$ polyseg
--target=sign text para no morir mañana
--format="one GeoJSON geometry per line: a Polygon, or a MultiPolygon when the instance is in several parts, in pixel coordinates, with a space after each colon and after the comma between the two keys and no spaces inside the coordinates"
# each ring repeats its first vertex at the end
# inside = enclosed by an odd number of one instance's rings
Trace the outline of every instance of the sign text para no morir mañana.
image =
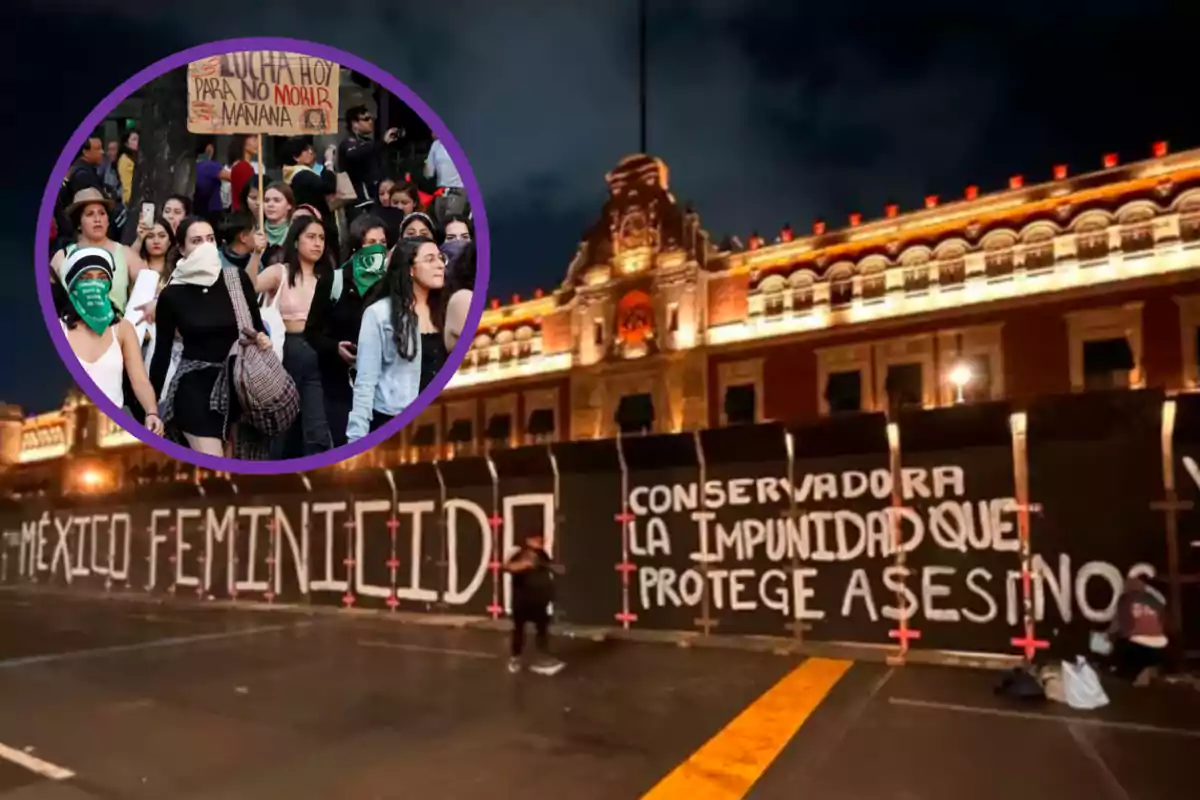
{"type": "Polygon", "coordinates": [[[336,62],[308,55],[278,51],[247,51],[215,56],[191,63],[188,68],[188,131],[200,135],[255,134],[282,136],[332,134],[338,131],[340,67],[336,62]]]}

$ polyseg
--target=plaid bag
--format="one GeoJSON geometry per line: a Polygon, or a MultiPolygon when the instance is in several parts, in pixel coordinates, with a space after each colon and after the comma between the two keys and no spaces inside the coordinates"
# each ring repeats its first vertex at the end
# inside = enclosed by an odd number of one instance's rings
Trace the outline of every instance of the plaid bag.
{"type": "Polygon", "coordinates": [[[294,382],[273,351],[260,349],[254,340],[254,328],[250,309],[244,293],[240,270],[227,268],[221,271],[232,301],[239,330],[245,335],[232,346],[223,377],[231,382],[241,407],[242,420],[268,437],[286,432],[299,416],[300,408],[299,394],[294,382]]]}

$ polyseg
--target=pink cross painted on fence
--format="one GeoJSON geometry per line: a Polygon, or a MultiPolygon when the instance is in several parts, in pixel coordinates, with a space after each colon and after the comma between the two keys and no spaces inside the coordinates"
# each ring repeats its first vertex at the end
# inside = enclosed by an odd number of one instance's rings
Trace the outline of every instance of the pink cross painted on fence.
{"type": "Polygon", "coordinates": [[[388,607],[393,610],[399,605],[399,601],[397,597],[393,594],[388,596],[385,602],[388,607]]]}
{"type": "Polygon", "coordinates": [[[615,618],[620,622],[627,627],[629,624],[638,620],[638,615],[634,613],[625,611],[615,614],[615,618]]]}
{"type": "Polygon", "coordinates": [[[342,599],[342,603],[348,608],[352,607],[356,600],[355,596],[351,593],[347,592],[342,599]]]}
{"type": "Polygon", "coordinates": [[[910,629],[905,626],[898,629],[891,630],[888,634],[890,638],[896,639],[900,640],[902,649],[906,650],[909,649],[909,640],[916,640],[921,638],[921,631],[910,629]]]}
{"type": "Polygon", "coordinates": [[[396,571],[399,567],[400,563],[398,559],[393,557],[386,562],[386,566],[392,571],[396,571]]]}
{"type": "Polygon", "coordinates": [[[1016,637],[1011,640],[1012,646],[1023,649],[1026,660],[1032,660],[1038,649],[1045,649],[1049,647],[1049,641],[1035,638],[1031,631],[1023,637],[1016,637]]]}
{"type": "Polygon", "coordinates": [[[635,520],[636,516],[630,513],[627,509],[623,509],[620,514],[615,515],[614,519],[623,526],[635,520]]]}

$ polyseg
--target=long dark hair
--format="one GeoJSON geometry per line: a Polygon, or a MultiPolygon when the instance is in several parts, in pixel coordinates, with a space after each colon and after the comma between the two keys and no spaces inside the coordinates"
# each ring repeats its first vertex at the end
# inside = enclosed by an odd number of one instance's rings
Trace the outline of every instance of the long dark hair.
{"type": "MultiPolygon", "coordinates": [[[[161,226],[166,231],[168,238],[168,246],[166,254],[164,256],[164,266],[169,257],[172,249],[176,246],[176,236],[170,224],[162,216],[156,217],[151,227],[161,226]]],[[[139,254],[144,262],[148,263],[149,257],[146,247],[145,239],[143,239],[139,254]]]]}
{"type": "MultiPolygon", "coordinates": [[[[401,357],[410,362],[415,359],[418,351],[419,321],[415,306],[416,302],[412,272],[418,252],[423,244],[437,244],[431,239],[424,236],[400,240],[392,252],[385,277],[375,285],[369,293],[364,306],[369,306],[385,298],[390,298],[392,302],[391,314],[396,350],[401,357]]],[[[440,289],[430,289],[428,297],[431,318],[436,329],[442,330],[444,321],[440,289]]]]}
{"type": "Polygon", "coordinates": [[[470,240],[459,254],[446,268],[446,280],[444,286],[440,291],[440,299],[438,312],[439,320],[438,329],[443,330],[443,325],[451,298],[459,291],[467,291],[474,292],[476,279],[476,252],[474,240],[470,240]]]}
{"type": "Polygon", "coordinates": [[[382,219],[372,213],[357,218],[350,224],[348,243],[347,256],[351,256],[361,248],[366,235],[369,231],[376,229],[382,229],[387,237],[387,225],[382,219]]]}
{"type": "MultiPolygon", "coordinates": [[[[182,249],[186,241],[189,230],[193,225],[201,223],[212,226],[211,221],[199,215],[190,215],[181,220],[175,234],[173,244],[167,254],[162,279],[164,283],[168,281],[179,261],[184,258],[182,249]]],[[[214,227],[214,238],[216,232],[214,227]]]]}
{"type": "Polygon", "coordinates": [[[318,225],[325,235],[325,247],[321,256],[314,265],[314,276],[318,280],[333,270],[333,261],[330,251],[330,239],[327,226],[323,221],[314,217],[302,216],[292,221],[283,244],[283,258],[280,263],[284,265],[290,287],[295,287],[297,278],[301,275],[301,266],[298,245],[299,238],[310,225],[318,225]]]}
{"type": "Polygon", "coordinates": [[[225,166],[232,166],[243,160],[244,156],[245,146],[248,134],[234,134],[229,141],[226,153],[225,166]]]}
{"type": "Polygon", "coordinates": [[[129,140],[134,135],[139,135],[139,149],[140,147],[140,134],[137,128],[133,128],[126,131],[121,138],[120,142],[118,160],[120,155],[126,155],[136,162],[137,158],[137,151],[132,150],[129,146],[129,140]]]}

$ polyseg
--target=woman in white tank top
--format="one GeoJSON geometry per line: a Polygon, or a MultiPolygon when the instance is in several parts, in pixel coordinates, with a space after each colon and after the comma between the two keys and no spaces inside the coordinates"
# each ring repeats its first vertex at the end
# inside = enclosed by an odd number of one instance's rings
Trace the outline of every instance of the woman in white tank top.
{"type": "Polygon", "coordinates": [[[164,428],[157,412],[157,403],[141,356],[141,345],[134,327],[126,320],[117,318],[109,295],[114,267],[113,255],[105,248],[84,246],[77,249],[59,265],[59,285],[66,296],[58,302],[60,322],[72,350],[89,376],[103,393],[119,408],[124,408],[123,377],[128,373],[133,391],[146,413],[146,428],[160,436],[164,428]]]}

